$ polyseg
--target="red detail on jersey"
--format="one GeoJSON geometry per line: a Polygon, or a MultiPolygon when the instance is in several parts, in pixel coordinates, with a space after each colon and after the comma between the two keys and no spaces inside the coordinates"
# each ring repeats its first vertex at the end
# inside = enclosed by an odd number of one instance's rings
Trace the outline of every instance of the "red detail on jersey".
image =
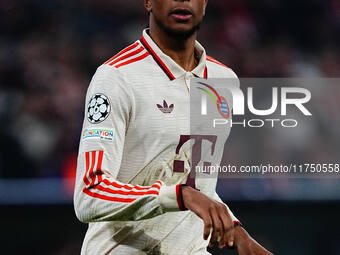
{"type": "Polygon", "coordinates": [[[86,185],[89,185],[90,184],[87,178],[87,174],[89,167],[89,152],[86,152],[85,155],[86,166],[86,170],[84,175],[83,180],[86,185]]]}
{"type": "MultiPolygon", "coordinates": [[[[113,181],[111,183],[109,180],[105,179],[102,181],[107,185],[111,185],[117,188],[124,188],[130,190],[136,189],[137,190],[149,190],[150,188],[154,188],[161,189],[159,188],[161,187],[156,184],[151,185],[153,186],[143,187],[137,185],[135,186],[123,184],[123,185],[113,181]]],[[[158,181],[155,183],[159,183],[158,181]]]]}
{"type": "Polygon", "coordinates": [[[93,188],[103,191],[105,191],[112,194],[129,195],[142,195],[153,194],[158,195],[159,193],[159,191],[154,190],[144,191],[146,192],[130,191],[116,190],[99,185],[93,188]]]}
{"type": "Polygon", "coordinates": [[[85,153],[86,169],[85,174],[83,180],[86,185],[83,189],[83,192],[88,195],[93,197],[98,198],[105,200],[117,202],[122,202],[129,203],[134,201],[138,198],[124,198],[109,196],[107,195],[112,195],[116,194],[129,196],[130,195],[136,196],[151,195],[159,195],[159,191],[163,183],[160,181],[156,181],[156,183],[151,186],[146,187],[137,185],[135,186],[127,184],[121,184],[117,182],[113,181],[111,182],[107,179],[103,179],[102,174],[103,176],[102,169],[103,151],[93,151],[85,153]],[[95,192],[95,190],[109,193],[106,195],[100,194],[95,192]],[[106,187],[102,186],[103,184],[117,188],[119,190],[106,187]],[[90,182],[88,179],[87,174],[89,174],[90,182]],[[90,164],[90,159],[91,161],[91,167],[90,164]]]}
{"type": "Polygon", "coordinates": [[[105,64],[109,63],[109,62],[123,54],[128,51],[129,51],[138,46],[138,42],[137,42],[133,44],[124,49],[114,56],[108,60],[103,64],[105,64]]]}
{"type": "Polygon", "coordinates": [[[101,168],[103,156],[103,151],[99,151],[98,163],[97,167],[97,171],[98,181],[99,183],[102,182],[102,173],[101,168]]]}
{"type": "Polygon", "coordinates": [[[228,67],[222,63],[213,58],[209,56],[208,55],[206,59],[209,61],[224,67],[230,70],[232,69],[228,67]]]}
{"type": "Polygon", "coordinates": [[[205,67],[204,72],[204,78],[207,79],[208,78],[208,74],[207,67],[205,67]]]}
{"type": "Polygon", "coordinates": [[[143,59],[149,55],[149,52],[145,52],[144,54],[137,57],[121,63],[117,65],[114,66],[117,68],[118,68],[122,66],[130,64],[134,62],[136,62],[143,59]]]}
{"type": "Polygon", "coordinates": [[[175,77],[167,67],[164,63],[157,55],[151,47],[147,42],[143,36],[142,36],[140,40],[140,41],[143,45],[149,52],[156,62],[161,68],[169,78],[170,80],[174,80],[175,78],[175,77]]]}
{"type": "Polygon", "coordinates": [[[132,51],[118,58],[117,58],[108,64],[111,66],[117,63],[118,62],[123,60],[127,58],[135,55],[139,53],[144,50],[144,47],[140,46],[137,50],[132,51]]]}
{"type": "Polygon", "coordinates": [[[90,179],[92,180],[90,184],[91,188],[94,184],[96,179],[96,177],[93,171],[95,163],[96,157],[96,151],[92,151],[92,161],[91,168],[89,174],[90,179]]]}
{"type": "Polygon", "coordinates": [[[124,198],[112,197],[104,195],[103,195],[89,191],[89,190],[84,188],[83,191],[85,193],[90,196],[97,198],[99,198],[105,200],[117,202],[121,202],[130,203],[136,200],[137,199],[131,198],[124,198]]]}
{"type": "Polygon", "coordinates": [[[177,201],[179,209],[183,211],[188,210],[185,206],[184,204],[182,190],[183,186],[188,186],[183,184],[179,184],[177,185],[176,186],[176,193],[177,201]]]}
{"type": "Polygon", "coordinates": [[[180,184],[176,185],[176,196],[179,209],[182,210],[181,207],[181,202],[179,197],[180,189],[180,184]]]}

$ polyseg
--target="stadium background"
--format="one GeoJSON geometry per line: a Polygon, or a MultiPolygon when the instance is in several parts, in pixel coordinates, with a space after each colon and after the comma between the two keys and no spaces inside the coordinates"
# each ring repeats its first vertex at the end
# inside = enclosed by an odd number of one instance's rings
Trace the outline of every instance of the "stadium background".
{"type": "MultiPolygon", "coordinates": [[[[78,144],[83,116],[84,98],[88,84],[97,67],[116,52],[140,37],[142,29],[147,25],[147,18],[141,1],[105,0],[94,1],[86,0],[61,0],[57,1],[27,0],[0,0],[0,9],[0,216],[2,224],[1,237],[1,249],[3,254],[79,254],[86,226],[78,222],[74,214],[72,203],[72,189],[78,144]]],[[[199,33],[199,38],[209,54],[229,66],[241,77],[338,77],[340,73],[340,0],[260,0],[256,1],[246,0],[210,0],[205,20],[199,33]]],[[[300,254],[340,254],[340,233],[338,216],[340,212],[340,194],[337,182],[322,182],[322,187],[316,182],[302,179],[285,185],[281,192],[273,195],[267,190],[265,179],[260,181],[250,180],[222,180],[217,188],[223,199],[227,200],[240,219],[245,220],[247,230],[257,239],[276,254],[291,255],[300,254]],[[296,190],[296,194],[291,192],[289,197],[284,195],[287,190],[296,190]],[[262,196],[250,195],[261,190],[262,196]]],[[[221,251],[214,249],[212,254],[234,254],[226,250],[221,251]]],[[[338,131],[334,139],[340,140],[338,131]]],[[[340,109],[340,99],[336,106],[340,109]]],[[[326,115],[327,105],[323,108],[326,115]]]]}

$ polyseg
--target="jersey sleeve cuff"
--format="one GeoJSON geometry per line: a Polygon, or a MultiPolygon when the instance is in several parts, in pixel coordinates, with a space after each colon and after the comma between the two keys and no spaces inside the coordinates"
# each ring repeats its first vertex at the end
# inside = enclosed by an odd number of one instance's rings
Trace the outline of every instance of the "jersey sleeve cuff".
{"type": "Polygon", "coordinates": [[[173,211],[176,211],[185,210],[185,208],[183,202],[181,191],[181,185],[179,184],[180,185],[165,186],[165,185],[161,187],[159,194],[160,203],[165,212],[173,211]]]}

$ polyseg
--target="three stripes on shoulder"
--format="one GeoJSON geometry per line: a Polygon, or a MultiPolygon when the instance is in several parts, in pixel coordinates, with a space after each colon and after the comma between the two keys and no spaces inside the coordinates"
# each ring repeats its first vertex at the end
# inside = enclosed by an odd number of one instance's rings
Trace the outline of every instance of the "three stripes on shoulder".
{"type": "MultiPolygon", "coordinates": [[[[104,63],[104,65],[108,65],[113,66],[116,68],[130,64],[136,62],[145,58],[151,54],[144,48],[142,44],[138,41],[133,44],[127,47],[111,58],[104,63]]],[[[206,60],[212,62],[216,64],[224,67],[230,69],[230,68],[213,58],[207,55],[206,60]]]]}
{"type": "Polygon", "coordinates": [[[116,67],[117,68],[136,62],[143,59],[149,55],[149,53],[138,41],[124,49],[104,63],[104,64],[116,67]]]}

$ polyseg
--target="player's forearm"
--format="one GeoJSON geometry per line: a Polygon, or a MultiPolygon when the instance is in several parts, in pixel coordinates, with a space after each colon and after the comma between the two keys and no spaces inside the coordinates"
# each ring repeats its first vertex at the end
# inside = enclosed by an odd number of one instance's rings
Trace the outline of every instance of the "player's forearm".
{"type": "Polygon", "coordinates": [[[237,249],[239,255],[247,255],[251,254],[262,255],[274,255],[262,246],[248,234],[246,230],[242,227],[241,226],[237,226],[236,228],[235,226],[235,245],[237,249]]]}
{"type": "MultiPolygon", "coordinates": [[[[136,221],[150,218],[154,217],[163,213],[162,209],[159,205],[156,198],[152,197],[145,196],[128,205],[123,205],[112,202],[113,203],[108,203],[96,200],[91,198],[90,201],[75,203],[75,209],[77,217],[81,222],[87,223],[91,222],[112,221],[136,221]]],[[[87,198],[83,197],[83,200],[87,200],[87,198]]]]}
{"type": "Polygon", "coordinates": [[[76,189],[74,199],[75,212],[79,220],[86,223],[90,222],[107,221],[136,221],[154,217],[170,211],[180,211],[177,200],[176,185],[172,186],[167,186],[162,182],[157,182],[153,185],[148,187],[135,186],[119,183],[122,187],[115,185],[114,189],[107,184],[111,182],[106,182],[106,184],[96,183],[93,187],[89,187],[81,185],[76,189]]]}

